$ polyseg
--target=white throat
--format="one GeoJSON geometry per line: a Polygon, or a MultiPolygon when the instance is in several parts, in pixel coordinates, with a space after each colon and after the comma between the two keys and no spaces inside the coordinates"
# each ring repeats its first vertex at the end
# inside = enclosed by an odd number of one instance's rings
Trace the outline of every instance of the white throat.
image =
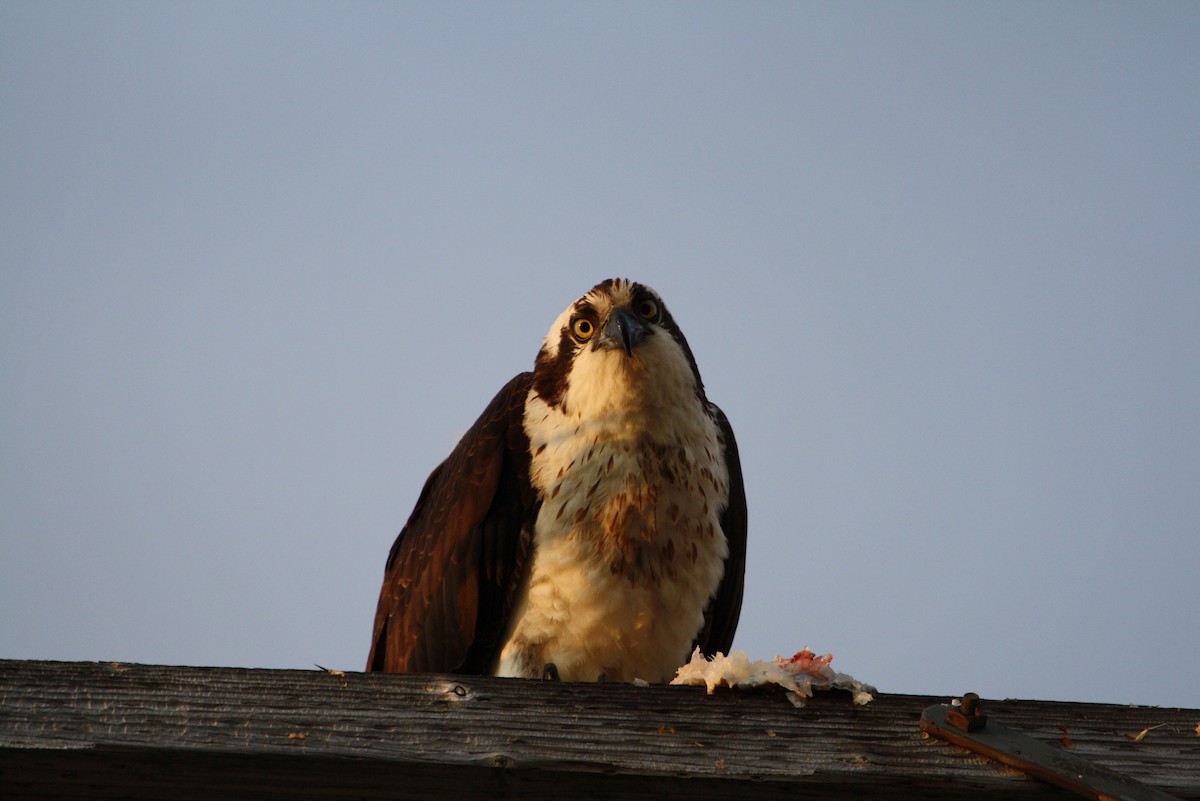
{"type": "Polygon", "coordinates": [[[531,390],[524,420],[531,447],[531,479],[542,501],[534,532],[534,555],[519,594],[511,628],[497,668],[498,675],[539,676],[545,663],[554,661],[563,679],[593,681],[603,674],[614,680],[666,681],[687,658],[703,622],[703,613],[722,579],[728,547],[719,522],[730,492],[718,427],[696,387],[696,378],[686,354],[668,331],[657,329],[628,355],[624,351],[582,348],[575,355],[561,404],[552,406],[531,390]]]}

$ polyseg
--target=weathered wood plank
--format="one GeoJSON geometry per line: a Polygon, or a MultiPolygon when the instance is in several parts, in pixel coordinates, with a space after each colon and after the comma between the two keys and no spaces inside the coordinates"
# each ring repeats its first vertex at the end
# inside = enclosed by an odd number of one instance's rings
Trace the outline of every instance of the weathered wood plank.
{"type": "MultiPolygon", "coordinates": [[[[805,709],[795,710],[780,694],[725,691],[708,697],[701,688],[546,683],[488,678],[206,668],[0,660],[0,797],[191,798],[446,798],[561,797],[602,798],[784,798],[800,792],[811,798],[843,796],[959,798],[963,797],[1068,798],[1063,792],[924,736],[917,726],[922,709],[947,699],[885,694],[867,707],[854,707],[844,693],[819,694],[805,709]]],[[[1193,710],[1021,701],[988,702],[989,716],[1056,745],[1067,735],[1075,752],[1184,798],[1200,799],[1200,712],[1193,710]],[[1127,737],[1162,723],[1138,743],[1127,737]]]]}

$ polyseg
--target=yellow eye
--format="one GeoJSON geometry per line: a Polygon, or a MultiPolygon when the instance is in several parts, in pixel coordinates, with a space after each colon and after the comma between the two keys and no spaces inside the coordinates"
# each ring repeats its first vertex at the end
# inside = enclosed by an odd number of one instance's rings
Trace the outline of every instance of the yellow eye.
{"type": "Polygon", "coordinates": [[[594,333],[594,326],[591,321],[583,317],[577,317],[572,321],[571,326],[572,333],[579,341],[584,342],[590,339],[594,333]]]}
{"type": "Polygon", "coordinates": [[[657,319],[659,312],[659,308],[653,300],[645,299],[639,303],[637,308],[639,313],[643,319],[650,321],[657,319]]]}

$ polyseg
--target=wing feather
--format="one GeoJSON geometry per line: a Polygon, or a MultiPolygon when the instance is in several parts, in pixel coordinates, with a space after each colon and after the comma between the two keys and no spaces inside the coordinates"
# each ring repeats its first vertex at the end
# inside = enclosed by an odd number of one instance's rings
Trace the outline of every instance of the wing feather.
{"type": "Polygon", "coordinates": [[[728,544],[729,554],[726,560],[724,575],[716,593],[705,612],[705,624],[695,642],[705,655],[712,656],[715,652],[729,653],[739,620],[743,597],[747,534],[747,511],[743,479],[736,441],[728,419],[717,406],[709,404],[721,432],[729,480],[729,495],[726,507],[721,514],[720,523],[728,544]]]}
{"type": "Polygon", "coordinates": [[[367,667],[368,671],[487,673],[496,661],[512,605],[513,593],[523,568],[538,504],[528,478],[529,448],[523,425],[524,406],[533,374],[521,373],[499,392],[450,454],[430,475],[408,520],[390,550],[379,600],[367,667]]]}

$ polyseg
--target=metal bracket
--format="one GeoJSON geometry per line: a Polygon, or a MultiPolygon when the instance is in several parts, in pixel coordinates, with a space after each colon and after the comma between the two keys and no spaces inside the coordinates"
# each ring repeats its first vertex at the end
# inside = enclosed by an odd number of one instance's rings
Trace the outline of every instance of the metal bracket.
{"type": "Polygon", "coordinates": [[[1175,797],[1123,774],[1098,765],[1086,759],[1049,746],[1024,734],[987,720],[977,695],[970,693],[964,695],[959,706],[937,705],[926,708],[921,716],[920,727],[925,732],[1083,796],[1101,801],[1179,801],[1175,797]]]}

